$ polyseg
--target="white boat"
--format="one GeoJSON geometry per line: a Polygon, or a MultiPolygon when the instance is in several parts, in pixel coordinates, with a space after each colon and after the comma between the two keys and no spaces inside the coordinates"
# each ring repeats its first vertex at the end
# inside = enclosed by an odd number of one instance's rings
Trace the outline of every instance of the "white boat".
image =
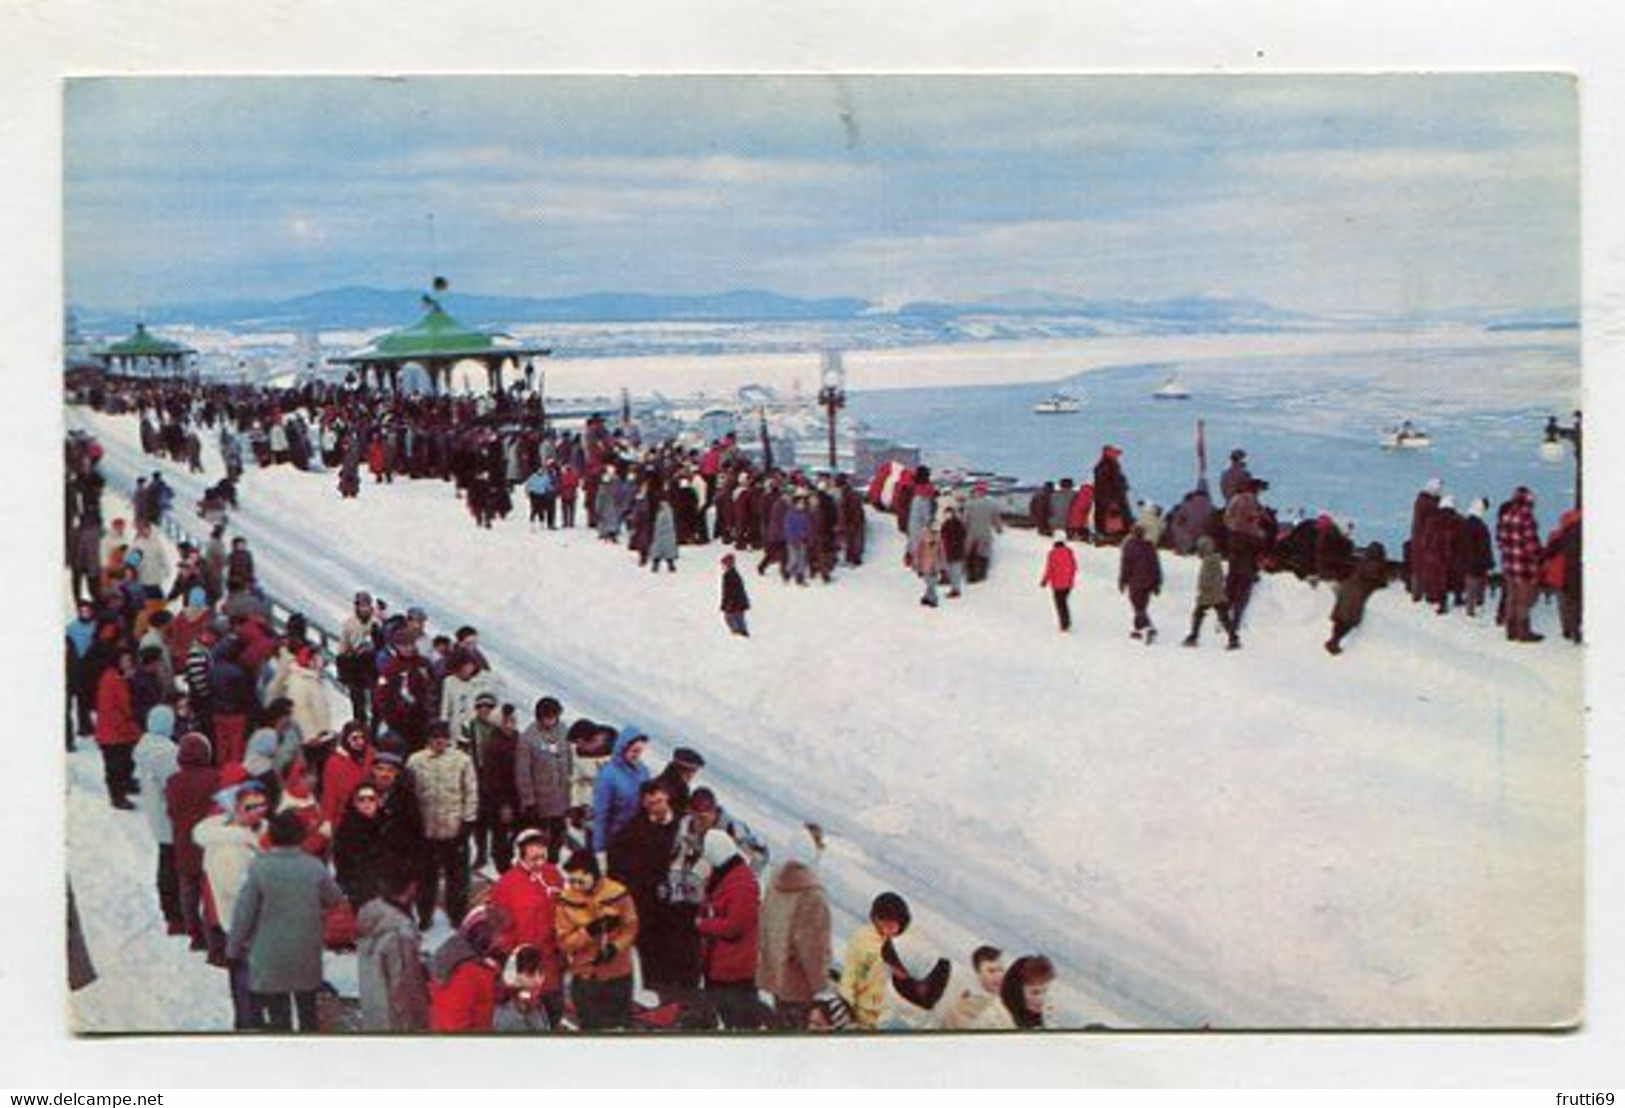
{"type": "Polygon", "coordinates": [[[1058,391],[1034,404],[1034,414],[1073,414],[1081,411],[1083,400],[1069,393],[1062,391],[1058,391]]]}
{"type": "Polygon", "coordinates": [[[1431,447],[1431,438],[1426,431],[1416,427],[1408,420],[1384,431],[1379,440],[1379,445],[1384,449],[1404,449],[1408,450],[1425,449],[1431,447]]]}
{"type": "Polygon", "coordinates": [[[1168,379],[1163,385],[1154,391],[1152,395],[1154,400],[1187,400],[1191,397],[1188,389],[1180,382],[1176,375],[1168,379]]]}

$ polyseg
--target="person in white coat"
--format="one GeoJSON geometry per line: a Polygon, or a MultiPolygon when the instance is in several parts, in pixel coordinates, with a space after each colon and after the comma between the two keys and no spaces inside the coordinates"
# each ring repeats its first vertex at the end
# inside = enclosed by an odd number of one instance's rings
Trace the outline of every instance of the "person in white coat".
{"type": "Polygon", "coordinates": [[[234,1016],[234,1030],[252,1030],[257,1026],[246,960],[228,961],[226,925],[231,922],[252,861],[261,853],[260,837],[268,814],[268,799],[262,786],[252,781],[222,789],[214,799],[223,812],[200,821],[193,830],[193,842],[203,850],[203,865],[211,923],[209,937],[210,963],[228,968],[234,1016]]]}
{"type": "Polygon", "coordinates": [[[134,752],[135,772],[141,788],[137,796],[137,807],[145,816],[158,848],[156,884],[160,906],[170,935],[185,934],[186,928],[181,909],[178,874],[175,863],[173,831],[166,799],[166,783],[179,769],[175,736],[175,712],[168,706],[160,703],[148,712],[146,731],[138,742],[134,752]]]}
{"type": "Polygon", "coordinates": [[[137,580],[150,599],[161,599],[167,589],[172,570],[170,559],[165,544],[149,523],[143,521],[137,525],[137,533],[129,548],[133,552],[139,552],[141,556],[136,568],[137,580]]]}
{"type": "Polygon", "coordinates": [[[410,757],[406,765],[407,775],[414,791],[421,819],[424,843],[417,904],[419,926],[426,930],[432,924],[441,874],[445,880],[445,905],[449,921],[460,922],[469,908],[469,840],[478,818],[478,783],[473,761],[468,755],[452,746],[449,728],[444,721],[434,721],[427,726],[428,746],[410,757]]]}
{"type": "Polygon", "coordinates": [[[320,668],[320,660],[313,647],[306,645],[295,651],[284,674],[284,694],[291,705],[293,723],[298,727],[301,738],[307,743],[316,741],[318,737],[331,731],[331,708],[320,668]]]}
{"type": "Polygon", "coordinates": [[[1005,973],[1003,953],[995,947],[983,945],[973,952],[972,959],[975,981],[965,981],[958,971],[952,975],[943,1000],[939,1007],[939,1026],[945,1030],[1009,1030],[1014,1028],[1014,1022],[1002,1003],[1001,990],[1005,973]]]}
{"type": "Polygon", "coordinates": [[[464,737],[468,731],[468,726],[476,719],[476,704],[481,694],[487,694],[500,704],[503,698],[502,684],[489,668],[480,666],[479,658],[475,653],[458,648],[453,651],[447,665],[447,672],[442,689],[442,712],[451,734],[460,745],[474,753],[464,737]]]}

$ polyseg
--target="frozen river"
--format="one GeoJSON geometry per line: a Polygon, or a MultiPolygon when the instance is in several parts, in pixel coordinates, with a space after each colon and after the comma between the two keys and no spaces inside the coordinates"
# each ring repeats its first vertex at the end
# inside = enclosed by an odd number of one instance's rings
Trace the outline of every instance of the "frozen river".
{"type": "Polygon", "coordinates": [[[955,458],[1032,483],[1068,476],[1086,479],[1106,443],[1121,446],[1133,496],[1172,505],[1193,486],[1195,421],[1206,420],[1210,475],[1216,480],[1234,446],[1247,449],[1253,472],[1272,482],[1267,501],[1280,509],[1302,508],[1355,518],[1358,536],[1390,543],[1395,554],[1408,529],[1413,495],[1430,476],[1440,476],[1461,507],[1481,494],[1495,507],[1519,483],[1535,490],[1541,525],[1550,527],[1573,500],[1574,464],[1544,462],[1538,450],[1547,415],[1569,416],[1580,396],[1579,334],[1556,331],[1530,334],[1526,342],[1404,347],[1328,354],[1252,355],[1232,358],[1143,362],[1102,367],[1057,382],[856,391],[848,409],[882,433],[922,447],[928,459],[955,458]],[[1433,448],[1422,451],[1380,450],[1379,433],[1407,417],[1432,434],[1433,448]],[[1087,399],[1081,413],[1037,416],[1031,409],[1059,383],[1087,399]],[[1153,401],[1150,393],[1175,373],[1192,393],[1189,401],[1153,401]]]}

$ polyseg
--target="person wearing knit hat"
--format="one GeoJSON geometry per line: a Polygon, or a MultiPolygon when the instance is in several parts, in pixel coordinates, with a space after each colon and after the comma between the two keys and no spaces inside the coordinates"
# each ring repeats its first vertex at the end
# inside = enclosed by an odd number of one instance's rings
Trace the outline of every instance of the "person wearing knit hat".
{"type": "Polygon", "coordinates": [[[687,813],[691,788],[694,780],[706,763],[702,755],[691,748],[684,746],[674,749],[671,759],[655,779],[665,786],[675,815],[681,817],[687,813]]]}
{"type": "Polygon", "coordinates": [[[755,878],[732,839],[720,829],[712,829],[703,836],[702,855],[710,871],[695,928],[700,938],[704,997],[729,1030],[760,1028],[764,1016],[755,983],[759,951],[759,889],[755,878]]]}

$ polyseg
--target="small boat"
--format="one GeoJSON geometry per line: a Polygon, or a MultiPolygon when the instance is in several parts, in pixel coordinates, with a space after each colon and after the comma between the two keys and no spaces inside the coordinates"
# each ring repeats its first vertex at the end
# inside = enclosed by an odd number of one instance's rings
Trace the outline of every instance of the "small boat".
{"type": "Polygon", "coordinates": [[[1416,427],[1408,419],[1396,427],[1392,427],[1383,432],[1378,444],[1384,449],[1428,449],[1431,445],[1431,438],[1426,431],[1416,427]]]}
{"type": "Polygon", "coordinates": [[[1073,414],[1081,411],[1083,400],[1069,393],[1062,391],[1057,391],[1035,404],[1033,410],[1035,414],[1073,414]]]}
{"type": "Polygon", "coordinates": [[[1154,391],[1152,395],[1154,400],[1188,400],[1190,396],[1189,390],[1182,384],[1176,376],[1172,376],[1160,387],[1154,391]]]}

